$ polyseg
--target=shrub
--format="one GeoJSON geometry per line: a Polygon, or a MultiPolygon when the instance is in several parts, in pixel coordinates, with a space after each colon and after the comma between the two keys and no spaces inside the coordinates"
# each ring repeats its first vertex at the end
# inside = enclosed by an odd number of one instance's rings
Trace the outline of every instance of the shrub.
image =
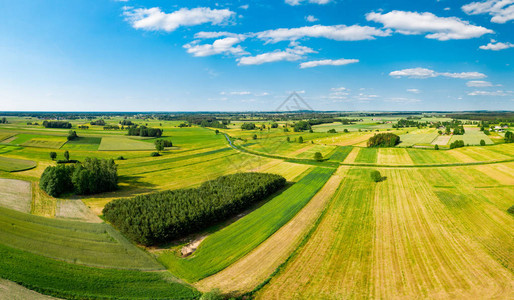
{"type": "Polygon", "coordinates": [[[331,129],[326,132],[328,133],[337,133],[336,129],[331,129]]]}
{"type": "Polygon", "coordinates": [[[241,129],[244,130],[252,130],[256,129],[256,127],[254,123],[245,123],[241,125],[241,129]]]}
{"type": "Polygon", "coordinates": [[[514,141],[514,135],[511,131],[507,131],[505,134],[504,141],[505,139],[505,143],[513,143],[514,141]]]}
{"type": "Polygon", "coordinates": [[[239,213],[254,203],[260,201],[269,196],[284,186],[287,181],[280,175],[261,173],[238,173],[231,175],[223,176],[211,181],[206,182],[198,188],[173,190],[138,196],[128,199],[118,199],[107,204],[102,212],[105,218],[131,239],[144,245],[154,245],[170,241],[198,231],[239,213]]]}
{"type": "Polygon", "coordinates": [[[349,133],[349,130],[348,129],[344,129],[343,133],[344,132],[345,133],[349,133]]]}
{"type": "Polygon", "coordinates": [[[79,137],[78,136],[76,132],[71,130],[70,130],[67,137],[67,140],[70,141],[75,139],[79,137]]]}
{"type": "Polygon", "coordinates": [[[514,215],[514,205],[512,206],[507,210],[508,212],[509,213],[514,215]]]}
{"type": "Polygon", "coordinates": [[[115,159],[119,160],[127,160],[122,156],[120,156],[115,159]]]}
{"type": "Polygon", "coordinates": [[[317,161],[322,161],[323,159],[323,154],[322,156],[321,152],[316,152],[314,155],[314,159],[317,161]]]}
{"type": "Polygon", "coordinates": [[[486,144],[484,140],[482,140],[484,139],[480,140],[480,146],[485,146],[486,144]]]}
{"type": "Polygon", "coordinates": [[[458,148],[466,146],[465,145],[463,140],[458,140],[454,141],[454,142],[450,144],[450,149],[458,148]]]}
{"type": "Polygon", "coordinates": [[[372,170],[374,171],[371,171],[370,176],[371,178],[374,182],[378,182],[382,181],[382,176],[380,172],[376,170],[372,170]]]}
{"type": "Polygon", "coordinates": [[[252,139],[256,140],[257,139],[257,135],[255,133],[252,137],[252,139]]]}
{"type": "Polygon", "coordinates": [[[161,156],[161,154],[157,152],[153,152],[149,155],[152,157],[156,157],[161,156]]]}
{"type": "Polygon", "coordinates": [[[50,152],[49,154],[51,159],[54,160],[57,158],[57,153],[55,152],[50,152]]]}
{"type": "Polygon", "coordinates": [[[302,136],[301,135],[298,139],[298,143],[303,143],[304,141],[302,136]]]}
{"type": "Polygon", "coordinates": [[[393,147],[397,145],[400,141],[400,137],[392,133],[380,133],[375,135],[368,140],[367,145],[369,147],[393,147]]]}
{"type": "Polygon", "coordinates": [[[64,153],[64,157],[66,161],[69,161],[70,156],[69,151],[66,150],[64,153]]]}
{"type": "Polygon", "coordinates": [[[434,147],[434,150],[439,150],[439,145],[436,144],[434,147]]]}

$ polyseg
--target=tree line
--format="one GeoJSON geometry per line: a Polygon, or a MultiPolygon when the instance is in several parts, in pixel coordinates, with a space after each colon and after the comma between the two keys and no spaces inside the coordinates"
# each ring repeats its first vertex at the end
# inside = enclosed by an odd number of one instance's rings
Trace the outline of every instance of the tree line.
{"type": "Polygon", "coordinates": [[[205,182],[199,188],[172,190],[137,196],[133,198],[115,200],[107,204],[103,210],[104,217],[128,237],[141,244],[149,246],[168,242],[213,225],[239,213],[254,203],[262,200],[284,187],[286,180],[282,176],[264,173],[238,173],[220,177],[214,180],[205,182]]]}
{"type": "Polygon", "coordinates": [[[72,124],[70,122],[62,121],[49,121],[45,120],[42,125],[46,128],[68,128],[66,129],[72,128],[72,124]]]}
{"type": "Polygon", "coordinates": [[[80,195],[87,195],[116,190],[118,186],[117,166],[112,159],[108,160],[100,160],[96,158],[86,158],[83,163],[77,163],[73,165],[60,165],[47,167],[41,176],[39,186],[46,192],[53,197],[57,197],[67,193],[74,193],[80,195]]]}
{"type": "Polygon", "coordinates": [[[145,126],[141,126],[139,127],[137,125],[130,127],[128,130],[128,135],[132,136],[153,137],[161,137],[162,135],[163,130],[158,128],[150,128],[145,126]]]}
{"type": "Polygon", "coordinates": [[[392,133],[380,133],[373,136],[369,139],[367,143],[367,147],[393,147],[400,143],[400,137],[392,133]]]}

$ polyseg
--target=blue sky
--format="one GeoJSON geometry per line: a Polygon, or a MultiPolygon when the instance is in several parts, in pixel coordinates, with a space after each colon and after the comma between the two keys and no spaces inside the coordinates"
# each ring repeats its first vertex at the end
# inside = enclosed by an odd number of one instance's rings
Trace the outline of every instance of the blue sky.
{"type": "Polygon", "coordinates": [[[234,0],[225,2],[185,0],[139,1],[106,1],[0,0],[0,110],[95,111],[273,111],[293,91],[297,91],[311,107],[317,110],[514,110],[514,0],[451,1],[447,0],[390,1],[324,0],[285,0],[263,1],[234,0]]]}

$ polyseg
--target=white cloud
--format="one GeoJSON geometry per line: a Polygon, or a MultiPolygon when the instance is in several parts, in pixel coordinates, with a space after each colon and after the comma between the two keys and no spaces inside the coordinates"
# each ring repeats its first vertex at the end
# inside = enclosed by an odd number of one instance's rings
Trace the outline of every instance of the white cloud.
{"type": "Polygon", "coordinates": [[[338,41],[347,41],[372,40],[376,37],[390,36],[390,30],[383,30],[372,27],[355,25],[350,26],[340,25],[327,26],[319,25],[314,25],[312,26],[308,26],[296,28],[282,28],[260,32],[256,34],[257,37],[268,42],[292,41],[307,37],[318,38],[325,38],[338,41]]]}
{"type": "Polygon", "coordinates": [[[315,17],[311,15],[309,15],[305,17],[306,21],[311,22],[315,22],[319,20],[320,19],[318,19],[315,17]]]}
{"type": "Polygon", "coordinates": [[[317,52],[310,48],[296,45],[292,48],[289,48],[283,51],[279,50],[272,52],[265,53],[254,56],[249,56],[243,57],[238,59],[238,65],[258,65],[266,63],[276,62],[281,61],[295,61],[299,60],[303,58],[305,54],[309,53],[313,53],[317,52]]]}
{"type": "Polygon", "coordinates": [[[449,7],[444,8],[445,11],[449,11],[452,9],[449,7]]]}
{"type": "Polygon", "coordinates": [[[410,103],[414,103],[421,102],[421,100],[412,98],[395,97],[384,100],[387,102],[400,103],[406,104],[410,103]]]}
{"type": "Polygon", "coordinates": [[[338,66],[350,64],[354,63],[358,63],[360,61],[357,59],[343,59],[333,60],[327,59],[325,60],[309,61],[300,64],[300,68],[304,69],[305,68],[310,68],[320,66],[338,66]]]}
{"type": "Polygon", "coordinates": [[[235,47],[233,46],[239,43],[243,40],[235,37],[227,37],[225,38],[216,40],[211,44],[203,44],[199,45],[194,42],[184,45],[184,48],[186,48],[188,53],[193,54],[193,56],[199,57],[212,56],[210,55],[223,54],[242,55],[249,54],[239,45],[235,47]]]}
{"type": "Polygon", "coordinates": [[[457,39],[467,39],[479,37],[488,33],[494,33],[493,31],[484,27],[472,25],[467,22],[455,17],[440,17],[428,12],[423,13],[400,11],[394,11],[384,14],[373,12],[366,14],[367,21],[374,21],[383,24],[385,28],[393,29],[400,34],[411,35],[417,35],[426,34],[425,37],[429,39],[436,39],[442,41],[457,39]]]}
{"type": "Polygon", "coordinates": [[[493,86],[491,82],[485,81],[469,81],[465,84],[469,87],[489,87],[493,86]]]}
{"type": "Polygon", "coordinates": [[[285,0],[285,3],[290,5],[295,6],[302,4],[305,2],[322,5],[330,3],[333,0],[285,0]]]}
{"type": "Polygon", "coordinates": [[[220,95],[251,95],[252,93],[248,91],[233,91],[229,92],[221,92],[220,95]]]}
{"type": "Polygon", "coordinates": [[[466,13],[470,15],[484,14],[488,14],[492,16],[491,22],[498,23],[505,23],[511,20],[514,20],[514,0],[489,0],[481,2],[473,2],[466,5],[462,6],[462,10],[466,13]]]}
{"type": "Polygon", "coordinates": [[[242,4],[239,8],[246,10],[249,8],[249,5],[247,4],[243,5],[242,4]]]}
{"type": "Polygon", "coordinates": [[[229,32],[204,32],[202,31],[195,34],[195,36],[196,39],[209,39],[223,37],[236,37],[243,40],[244,39],[249,36],[242,34],[237,34],[229,32]]]}
{"type": "Polygon", "coordinates": [[[510,48],[514,48],[514,44],[510,43],[495,42],[493,39],[491,42],[486,45],[483,45],[479,47],[480,49],[485,50],[490,50],[497,51],[506,49],[510,48]]]}
{"type": "Polygon", "coordinates": [[[190,9],[184,8],[178,10],[171,13],[166,13],[157,7],[147,9],[145,8],[137,8],[137,9],[126,7],[124,10],[124,14],[133,27],[137,29],[150,30],[154,31],[163,30],[169,32],[173,31],[182,26],[191,26],[209,23],[213,25],[219,25],[225,23],[236,14],[228,9],[213,9],[202,7],[190,9]]]}
{"type": "Polygon", "coordinates": [[[418,94],[421,92],[419,89],[415,89],[414,88],[410,89],[407,89],[406,91],[411,93],[418,94]]]}
{"type": "Polygon", "coordinates": [[[413,68],[411,69],[406,69],[390,72],[389,76],[396,77],[405,77],[423,79],[427,78],[431,78],[440,76],[444,77],[464,79],[478,79],[487,77],[485,74],[477,72],[472,72],[452,73],[446,72],[440,73],[433,70],[428,69],[424,68],[413,68]]]}
{"type": "Polygon", "coordinates": [[[471,96],[506,96],[512,93],[509,91],[500,91],[502,90],[494,91],[480,91],[476,90],[478,91],[469,92],[468,95],[471,96]]]}

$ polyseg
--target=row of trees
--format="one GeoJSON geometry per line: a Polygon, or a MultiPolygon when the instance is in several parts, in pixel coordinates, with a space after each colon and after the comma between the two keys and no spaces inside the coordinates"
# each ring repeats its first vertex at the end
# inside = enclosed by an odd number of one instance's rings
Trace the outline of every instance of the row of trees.
{"type": "Polygon", "coordinates": [[[167,147],[173,147],[172,141],[169,140],[159,139],[155,141],[155,146],[157,151],[162,151],[167,147]]]}
{"type": "MultiPolygon", "coordinates": [[[[453,142],[450,145],[450,149],[458,148],[466,146],[465,145],[463,140],[457,140],[453,142]]],[[[484,143],[485,145],[485,142],[484,143]]]]}
{"type": "Polygon", "coordinates": [[[40,187],[50,195],[54,197],[58,197],[66,193],[75,193],[81,195],[87,195],[116,190],[118,185],[117,167],[113,160],[100,160],[96,158],[86,158],[83,163],[79,163],[72,165],[60,165],[47,167],[40,178],[40,187]]]}
{"type": "Polygon", "coordinates": [[[158,128],[149,128],[145,126],[140,126],[139,128],[136,124],[136,126],[130,127],[128,131],[128,135],[133,136],[152,137],[156,137],[158,138],[162,136],[162,134],[163,130],[158,128]]]}
{"type": "Polygon", "coordinates": [[[107,124],[106,123],[103,119],[98,119],[100,120],[95,120],[90,122],[90,126],[91,125],[103,126],[107,124]]]}
{"type": "Polygon", "coordinates": [[[392,133],[379,133],[370,138],[367,143],[367,147],[393,147],[400,143],[400,137],[392,133]]]}
{"type": "Polygon", "coordinates": [[[46,128],[72,128],[72,124],[70,122],[62,121],[49,121],[45,120],[42,125],[46,128]]]}
{"type": "Polygon", "coordinates": [[[256,129],[256,125],[253,123],[244,123],[241,125],[241,129],[244,130],[252,130],[256,129]]]}
{"type": "Polygon", "coordinates": [[[191,233],[196,232],[239,213],[254,203],[262,200],[284,187],[286,180],[281,176],[273,174],[259,173],[238,173],[231,175],[223,176],[211,181],[206,182],[198,188],[192,189],[182,189],[137,196],[135,198],[114,200],[106,205],[103,211],[104,217],[128,237],[143,245],[153,245],[168,242],[191,233]]]}

